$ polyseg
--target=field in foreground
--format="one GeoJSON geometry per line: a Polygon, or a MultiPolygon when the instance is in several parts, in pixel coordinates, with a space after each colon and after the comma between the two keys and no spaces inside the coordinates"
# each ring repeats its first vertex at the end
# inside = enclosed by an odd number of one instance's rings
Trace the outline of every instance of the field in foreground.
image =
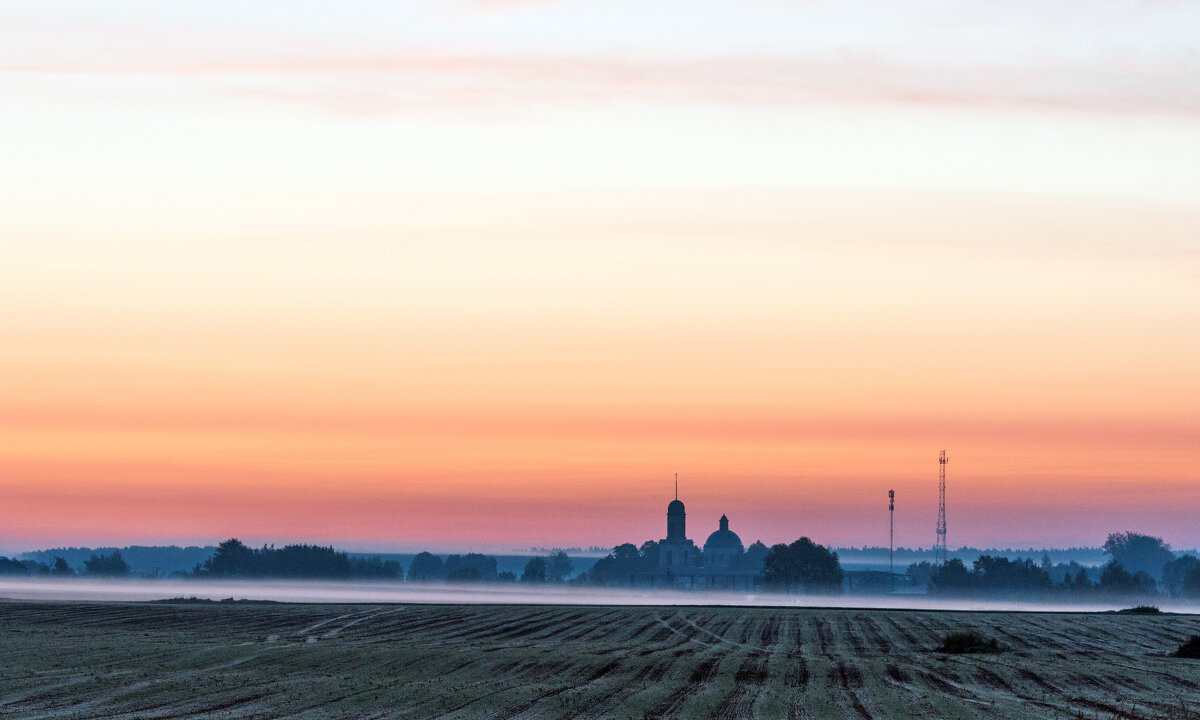
{"type": "Polygon", "coordinates": [[[280,718],[571,718],[576,717],[653,718],[973,718],[1200,718],[1200,661],[1166,657],[1188,634],[1200,634],[1200,616],[1174,616],[684,607],[193,604],[0,602],[0,718],[280,718]],[[996,637],[1007,650],[995,655],[946,655],[928,652],[946,633],[967,629],[996,637]]]}

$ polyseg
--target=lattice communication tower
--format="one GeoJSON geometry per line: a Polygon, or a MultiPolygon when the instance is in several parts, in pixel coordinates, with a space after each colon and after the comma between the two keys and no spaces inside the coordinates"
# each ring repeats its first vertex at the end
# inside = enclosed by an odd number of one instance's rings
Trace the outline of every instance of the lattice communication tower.
{"type": "Polygon", "coordinates": [[[948,461],[945,450],[942,450],[939,459],[939,506],[937,522],[937,541],[935,547],[934,566],[944,565],[947,559],[946,529],[946,505],[945,501],[946,491],[946,465],[948,461]]]}

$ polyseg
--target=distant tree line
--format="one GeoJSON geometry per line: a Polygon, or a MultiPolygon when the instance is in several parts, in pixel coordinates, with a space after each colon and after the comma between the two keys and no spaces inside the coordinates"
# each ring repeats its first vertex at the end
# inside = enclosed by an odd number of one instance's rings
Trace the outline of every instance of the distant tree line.
{"type": "Polygon", "coordinates": [[[908,566],[908,575],[914,584],[928,584],[931,594],[991,596],[1022,598],[1052,596],[1075,599],[1162,595],[1184,598],[1200,598],[1200,560],[1193,555],[1176,556],[1161,538],[1131,532],[1111,533],[1102,549],[1110,560],[1100,568],[1088,568],[1075,563],[1053,564],[1046,553],[1039,564],[1031,558],[1013,560],[1005,557],[980,556],[969,570],[961,559],[955,557],[938,568],[924,562],[908,566]]]}
{"type": "Polygon", "coordinates": [[[122,577],[130,574],[130,568],[119,552],[115,551],[110,554],[100,555],[93,553],[83,563],[83,568],[78,573],[70,567],[64,558],[55,556],[50,564],[36,560],[18,560],[0,556],[0,575],[48,576],[65,577],[80,575],[98,577],[122,577]]]}
{"type": "Polygon", "coordinates": [[[507,581],[516,580],[512,572],[504,573],[504,578],[497,571],[497,562],[494,556],[477,553],[457,554],[448,555],[444,561],[440,556],[427,552],[416,554],[410,563],[408,577],[409,581],[426,582],[437,582],[441,581],[453,583],[507,581]]]}
{"type": "Polygon", "coordinates": [[[530,558],[520,576],[510,571],[498,572],[497,557],[480,553],[450,554],[444,558],[429,552],[420,552],[411,559],[407,572],[399,562],[378,557],[354,557],[330,547],[299,544],[277,548],[268,545],[254,550],[235,538],[219,544],[211,557],[195,566],[191,575],[198,578],[292,578],[315,579],[376,579],[455,583],[489,582],[564,583],[573,571],[573,564],[565,552],[557,551],[547,556],[530,558]]]}
{"type": "MultiPolygon", "coordinates": [[[[640,548],[630,544],[618,545],[587,572],[573,577],[574,564],[565,551],[559,550],[527,560],[521,573],[499,571],[496,557],[477,553],[453,554],[443,557],[424,551],[413,557],[406,572],[399,562],[378,557],[353,557],[332,547],[304,544],[252,548],[233,537],[217,545],[206,560],[196,563],[188,577],[215,578],[373,579],[455,583],[486,582],[510,582],[528,585],[559,584],[626,586],[633,584],[633,577],[659,574],[659,543],[647,540],[640,548]]],[[[843,577],[836,553],[803,537],[790,545],[781,544],[770,548],[757,541],[734,559],[729,571],[758,576],[764,587],[785,592],[839,592],[843,577]]],[[[118,549],[108,553],[90,553],[77,574],[62,557],[54,557],[52,565],[33,560],[12,560],[0,557],[0,574],[112,577],[130,576],[132,570],[118,549]]],[[[698,548],[694,560],[698,566],[703,559],[698,548]]]]}
{"type": "Polygon", "coordinates": [[[545,557],[534,557],[527,562],[519,581],[526,584],[535,583],[563,583],[573,570],[573,565],[565,551],[557,551],[545,557]]]}
{"type": "Polygon", "coordinates": [[[192,575],[196,577],[247,578],[361,579],[400,579],[403,574],[400,564],[394,561],[383,561],[378,557],[364,558],[352,557],[331,547],[303,544],[287,545],[281,548],[270,546],[253,549],[234,538],[220,543],[211,557],[194,568],[192,575]]]}
{"type": "Polygon", "coordinates": [[[92,555],[102,557],[118,553],[129,566],[131,574],[144,577],[187,576],[195,565],[210,557],[215,550],[215,546],[148,546],[133,545],[122,547],[63,547],[22,553],[22,559],[35,560],[52,567],[56,558],[62,558],[70,567],[82,570],[92,555]]]}
{"type": "Polygon", "coordinates": [[[566,582],[573,570],[573,564],[565,551],[560,550],[543,557],[534,557],[527,562],[520,576],[510,571],[497,572],[497,562],[494,556],[473,553],[448,555],[444,562],[440,556],[427,552],[420,553],[411,560],[407,577],[409,581],[424,582],[520,582],[529,584],[566,582]]]}
{"type": "MultiPolygon", "coordinates": [[[[1049,554],[1054,562],[1066,564],[1072,561],[1088,565],[1101,565],[1107,560],[1103,547],[1032,548],[981,548],[970,546],[949,549],[948,558],[959,557],[966,563],[983,555],[1008,558],[1014,560],[1032,557],[1040,558],[1044,554],[1049,554]]],[[[890,555],[898,565],[917,564],[926,560],[932,561],[935,553],[933,548],[914,548],[899,546],[890,552],[887,546],[833,547],[838,552],[840,560],[846,565],[887,563],[890,555]]]]}
{"type": "MultiPolygon", "coordinates": [[[[413,557],[406,571],[397,560],[347,555],[330,547],[303,544],[251,548],[232,538],[218,545],[206,560],[197,563],[187,576],[201,578],[273,578],[402,580],[451,583],[500,582],[628,587],[663,574],[659,567],[659,544],[655,541],[618,545],[586,571],[575,576],[572,559],[562,550],[528,559],[521,572],[499,571],[496,557],[479,553],[451,554],[444,558],[425,551],[413,557]]],[[[1076,599],[1160,595],[1181,598],[1200,598],[1200,558],[1191,554],[1177,556],[1161,538],[1132,532],[1111,533],[1102,548],[1109,561],[1101,567],[1081,565],[1077,562],[1053,563],[1047,551],[1040,560],[983,554],[968,566],[961,558],[953,558],[938,568],[926,561],[909,565],[907,574],[911,585],[927,586],[932,595],[1025,598],[1051,597],[1076,599]]],[[[764,589],[786,592],[839,592],[845,578],[837,552],[802,537],[795,542],[768,547],[757,541],[734,558],[728,572],[756,577],[764,589]]],[[[90,552],[75,569],[61,554],[40,559],[0,558],[0,575],[122,577],[131,575],[130,565],[119,550],[90,552]]],[[[704,558],[697,547],[693,564],[700,566],[704,558]]],[[[196,548],[168,548],[172,553],[189,552],[196,548]]],[[[70,548],[73,557],[82,557],[80,549],[70,548]]]]}

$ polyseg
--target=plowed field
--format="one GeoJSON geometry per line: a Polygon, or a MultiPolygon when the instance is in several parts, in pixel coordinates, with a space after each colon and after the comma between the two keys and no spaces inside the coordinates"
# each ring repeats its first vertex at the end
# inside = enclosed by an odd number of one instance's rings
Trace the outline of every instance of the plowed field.
{"type": "Polygon", "coordinates": [[[984,613],[822,609],[530,606],[189,604],[0,602],[0,717],[15,718],[551,718],[599,717],[626,718],[1200,718],[1200,661],[1167,657],[1188,634],[1200,634],[1200,616],[1125,616],[1098,614],[984,613]],[[947,632],[970,629],[999,639],[1007,651],[993,655],[949,656],[929,651],[947,632]]]}

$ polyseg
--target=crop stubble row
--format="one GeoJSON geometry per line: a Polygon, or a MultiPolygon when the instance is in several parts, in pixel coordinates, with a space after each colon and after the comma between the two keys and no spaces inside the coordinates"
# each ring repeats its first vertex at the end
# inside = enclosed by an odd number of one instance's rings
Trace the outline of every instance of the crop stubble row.
{"type": "Polygon", "coordinates": [[[383,717],[439,718],[708,717],[715,718],[1072,717],[1079,713],[1144,718],[1200,717],[1200,663],[1165,657],[1186,634],[1200,633],[1200,618],[1193,616],[1123,616],[1096,614],[982,613],[780,608],[513,606],[412,606],[6,603],[0,605],[0,715],[6,718],[174,718],[383,717]],[[946,633],[966,628],[996,637],[1010,649],[996,656],[947,656],[927,651],[946,633]]]}

